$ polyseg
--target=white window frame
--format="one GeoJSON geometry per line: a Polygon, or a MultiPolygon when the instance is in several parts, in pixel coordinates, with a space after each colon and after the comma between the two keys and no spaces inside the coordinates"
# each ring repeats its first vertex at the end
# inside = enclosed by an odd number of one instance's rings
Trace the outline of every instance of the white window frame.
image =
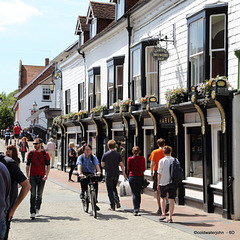
{"type": "Polygon", "coordinates": [[[91,27],[91,38],[93,38],[97,33],[97,18],[93,18],[91,21],[90,27],[91,25],[90,29],[91,27]]]}
{"type": "Polygon", "coordinates": [[[133,75],[134,93],[134,99],[135,101],[139,99],[141,96],[142,89],[141,88],[141,48],[138,48],[132,51],[132,67],[133,75]]]}
{"type": "Polygon", "coordinates": [[[123,65],[117,65],[116,68],[116,100],[123,100],[123,69],[123,65]],[[122,84],[118,84],[118,69],[122,68],[120,69],[122,69],[122,84]],[[122,98],[119,97],[119,88],[121,88],[122,90],[122,98]]]}
{"type": "Polygon", "coordinates": [[[153,95],[158,96],[158,61],[157,61],[152,57],[151,52],[153,51],[154,47],[155,46],[147,46],[145,49],[145,68],[146,86],[146,95],[153,95]],[[155,78],[154,82],[150,80],[152,75],[155,78]],[[150,87],[151,86],[152,86],[153,91],[151,91],[150,87]],[[151,59],[151,62],[149,62],[149,59],[151,59]],[[150,86],[149,85],[150,83],[150,86]]]}
{"type": "Polygon", "coordinates": [[[51,92],[49,86],[44,86],[42,89],[42,101],[51,101],[51,92]],[[48,99],[44,99],[44,96],[48,97],[48,99]]]}
{"type": "Polygon", "coordinates": [[[112,105],[114,102],[114,65],[112,65],[108,67],[108,85],[109,99],[109,106],[113,106],[112,105]],[[112,96],[112,100],[110,97],[110,93],[112,96]],[[113,84],[112,85],[111,87],[109,83],[113,84]],[[111,80],[110,82],[110,78],[112,78],[111,80]],[[111,99],[111,102],[110,100],[111,99]]]}
{"type": "Polygon", "coordinates": [[[214,52],[222,52],[222,51],[226,53],[226,14],[214,14],[210,16],[210,25],[209,42],[209,46],[210,62],[210,78],[214,77],[216,76],[212,76],[212,60],[213,56],[212,58],[214,52]],[[223,16],[225,17],[224,28],[224,47],[222,48],[216,49],[212,49],[212,18],[218,16],[223,16]]]}
{"type": "Polygon", "coordinates": [[[117,0],[117,19],[118,19],[122,16],[124,15],[125,11],[125,0],[117,0]]]}
{"type": "Polygon", "coordinates": [[[101,76],[99,75],[95,75],[95,90],[96,102],[96,106],[102,105],[101,104],[101,76]],[[98,87],[96,86],[99,86],[99,91],[97,91],[98,87]]]}
{"type": "Polygon", "coordinates": [[[94,75],[91,75],[89,78],[89,109],[91,110],[94,106],[94,75]],[[91,79],[92,81],[92,88],[91,85],[91,79]],[[91,91],[92,89],[92,93],[91,91]]]}
{"type": "MultiPolygon", "coordinates": [[[[201,77],[201,62],[202,64],[202,70],[203,72],[204,62],[203,64],[204,50],[204,44],[203,47],[202,51],[197,52],[195,53],[191,53],[191,47],[190,45],[189,47],[189,61],[191,64],[191,85],[196,85],[199,83],[204,81],[204,79],[200,79],[201,77]],[[196,59],[197,61],[197,70],[194,75],[194,63],[196,59]],[[202,63],[201,61],[202,58],[202,63]]],[[[197,23],[201,21],[203,25],[203,18],[199,18],[199,19],[191,23],[190,26],[189,33],[190,31],[189,38],[189,46],[190,44],[191,42],[190,37],[191,39],[191,27],[192,25],[197,23]]],[[[194,31],[196,32],[196,41],[197,39],[198,41],[198,35],[197,37],[198,31],[194,31]]],[[[202,71],[202,73],[203,77],[204,75],[202,71]]],[[[196,42],[196,46],[197,44],[197,40],[196,42]]],[[[203,27],[202,30],[204,31],[203,27]]],[[[197,50],[197,47],[196,48],[197,50]]]]}

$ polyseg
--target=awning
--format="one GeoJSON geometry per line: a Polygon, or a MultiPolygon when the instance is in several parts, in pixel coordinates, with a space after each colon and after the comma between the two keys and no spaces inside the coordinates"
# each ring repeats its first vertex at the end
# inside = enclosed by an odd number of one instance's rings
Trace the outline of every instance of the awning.
{"type": "Polygon", "coordinates": [[[29,117],[25,120],[27,121],[32,121],[38,118],[38,117],[44,110],[45,109],[40,109],[42,110],[39,110],[34,113],[29,117]]]}

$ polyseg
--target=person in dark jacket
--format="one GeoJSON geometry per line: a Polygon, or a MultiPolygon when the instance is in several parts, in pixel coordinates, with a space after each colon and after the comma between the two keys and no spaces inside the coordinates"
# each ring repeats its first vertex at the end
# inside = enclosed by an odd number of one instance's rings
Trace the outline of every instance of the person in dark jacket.
{"type": "Polygon", "coordinates": [[[27,143],[27,138],[25,137],[23,137],[20,142],[19,145],[19,151],[21,152],[22,160],[23,164],[25,160],[25,156],[26,152],[30,151],[29,150],[28,141],[27,143]]]}
{"type": "Polygon", "coordinates": [[[72,174],[76,166],[77,157],[77,153],[74,148],[75,146],[76,145],[72,142],[69,143],[68,154],[68,167],[70,167],[69,176],[68,182],[69,180],[69,182],[73,182],[75,181],[71,178],[72,176],[72,174]]]}

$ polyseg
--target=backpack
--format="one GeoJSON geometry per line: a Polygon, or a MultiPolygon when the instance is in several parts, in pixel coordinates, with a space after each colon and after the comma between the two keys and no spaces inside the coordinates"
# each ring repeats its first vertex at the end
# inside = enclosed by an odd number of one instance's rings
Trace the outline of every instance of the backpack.
{"type": "MultiPolygon", "coordinates": [[[[91,161],[93,165],[95,165],[94,162],[94,158],[92,154],[91,155],[91,161]]],[[[82,165],[84,162],[84,158],[83,154],[80,155],[82,161],[82,165]]]]}
{"type": "MultiPolygon", "coordinates": [[[[34,150],[30,151],[29,158],[28,160],[31,161],[33,154],[34,151],[32,151],[34,150]]],[[[44,159],[46,162],[46,152],[44,149],[43,152],[44,159]]]]}
{"type": "Polygon", "coordinates": [[[176,186],[182,181],[183,177],[183,172],[181,166],[179,162],[175,157],[173,162],[170,166],[170,176],[171,178],[170,183],[174,184],[176,186]]]}

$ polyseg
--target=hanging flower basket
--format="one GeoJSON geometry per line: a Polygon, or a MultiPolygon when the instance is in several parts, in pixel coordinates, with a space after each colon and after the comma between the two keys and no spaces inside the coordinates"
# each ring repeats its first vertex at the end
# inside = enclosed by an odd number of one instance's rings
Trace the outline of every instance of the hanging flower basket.
{"type": "Polygon", "coordinates": [[[125,112],[127,112],[130,104],[130,99],[125,99],[127,100],[122,100],[120,103],[120,111],[125,112]]]}
{"type": "Polygon", "coordinates": [[[177,87],[178,88],[168,89],[165,93],[165,100],[171,105],[179,104],[180,103],[184,102],[188,100],[188,92],[187,88],[183,88],[177,87]]]}

